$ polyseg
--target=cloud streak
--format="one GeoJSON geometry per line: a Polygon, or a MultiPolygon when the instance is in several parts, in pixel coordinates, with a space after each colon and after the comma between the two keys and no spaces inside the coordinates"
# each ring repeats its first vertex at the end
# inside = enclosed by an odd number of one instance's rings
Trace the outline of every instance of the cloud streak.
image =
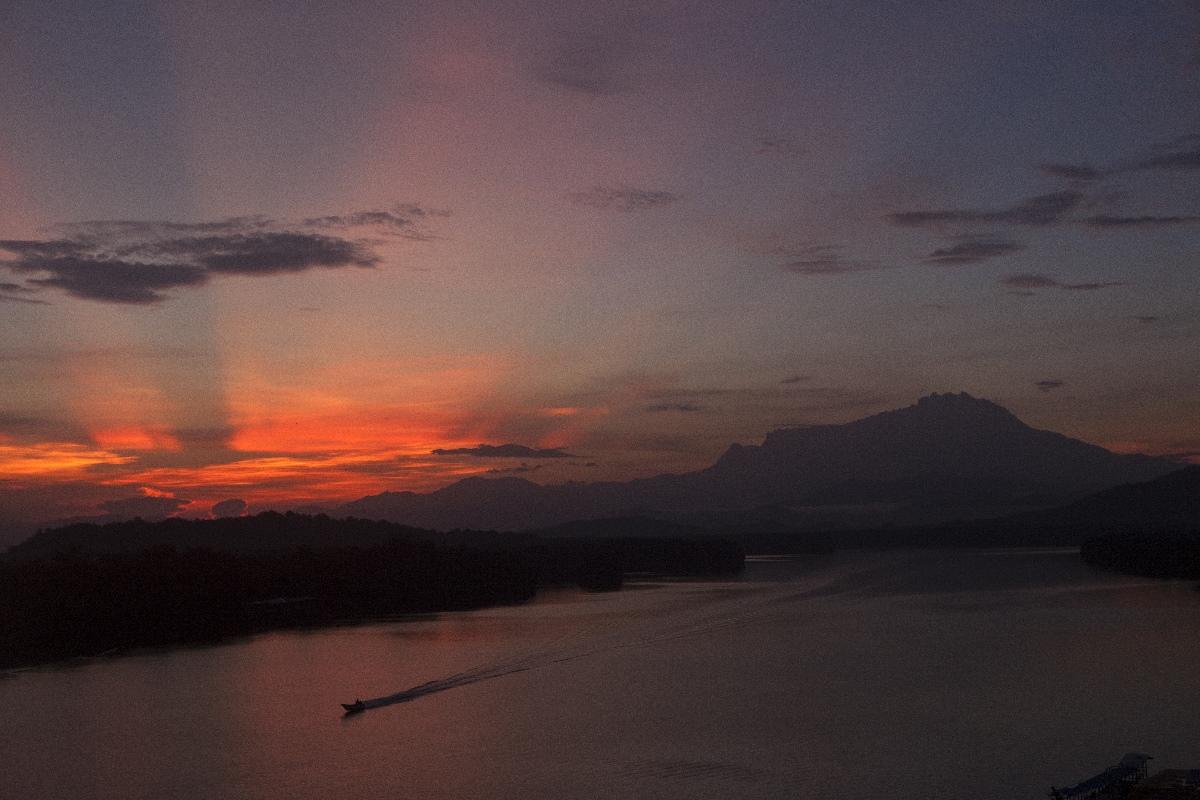
{"type": "Polygon", "coordinates": [[[1142,230],[1193,225],[1200,224],[1200,215],[1157,216],[1153,215],[1129,216],[1103,215],[1095,215],[1082,220],[1083,224],[1091,228],[1101,230],[1142,230]]]}
{"type": "Polygon", "coordinates": [[[256,216],[205,223],[180,223],[145,221],[92,222],[68,227],[59,238],[35,240],[0,240],[0,249],[10,254],[0,265],[25,278],[25,284],[0,283],[0,296],[41,303],[21,295],[44,289],[56,289],[76,298],[110,303],[144,305],[163,302],[173,290],[200,286],[219,276],[269,276],[304,272],[313,269],[366,268],[375,266],[380,260],[368,235],[425,239],[415,222],[426,214],[417,207],[403,207],[395,212],[371,211],[309,219],[294,226],[256,216]]]}
{"type": "Polygon", "coordinates": [[[1092,291],[1130,285],[1126,282],[1121,281],[1109,282],[1078,283],[1073,284],[1065,283],[1044,275],[1027,273],[1008,276],[1000,280],[1000,284],[1014,290],[1016,294],[1032,295],[1036,289],[1057,289],[1069,291],[1092,291]]]}
{"type": "Polygon", "coordinates": [[[1027,198],[1007,208],[991,210],[929,210],[898,212],[886,215],[885,219],[894,225],[902,227],[940,227],[950,224],[993,224],[1043,227],[1059,222],[1080,205],[1084,198],[1083,192],[1069,190],[1027,198]]]}
{"type": "Polygon", "coordinates": [[[921,261],[927,265],[940,266],[954,266],[978,264],[991,259],[1023,250],[1024,246],[1015,242],[997,239],[971,239],[962,241],[948,247],[936,249],[921,261]]]}
{"type": "Polygon", "coordinates": [[[648,211],[674,204],[680,200],[680,196],[669,192],[648,190],[626,186],[618,187],[600,187],[568,195],[571,201],[578,205],[602,210],[628,212],[648,211]]]}
{"type": "Polygon", "coordinates": [[[523,462],[519,465],[514,467],[492,468],[486,471],[487,474],[518,474],[535,472],[541,470],[545,465],[540,464],[532,465],[523,462]]]}
{"type": "Polygon", "coordinates": [[[571,458],[578,457],[557,448],[533,448],[518,444],[509,444],[495,445],[482,444],[471,448],[437,449],[431,451],[432,455],[447,456],[462,455],[485,458],[571,458]]]}
{"type": "Polygon", "coordinates": [[[847,259],[838,252],[845,248],[840,245],[816,245],[791,253],[798,258],[783,265],[781,269],[787,272],[810,276],[850,274],[860,272],[885,269],[886,265],[874,261],[847,259]]]}

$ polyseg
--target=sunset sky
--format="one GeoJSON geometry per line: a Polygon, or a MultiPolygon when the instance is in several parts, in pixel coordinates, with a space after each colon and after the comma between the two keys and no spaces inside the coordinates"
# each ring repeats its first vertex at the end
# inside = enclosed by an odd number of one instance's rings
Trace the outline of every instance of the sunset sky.
{"type": "Polygon", "coordinates": [[[387,490],[432,490],[468,474],[523,476],[539,482],[622,479],[706,467],[732,442],[755,443],[775,427],[854,420],[937,391],[964,391],[999,402],[1029,423],[1125,452],[1198,454],[1200,437],[1200,1],[948,2],[550,2],[289,2],[16,0],[0,8],[0,529],[140,505],[204,515],[214,502],[241,497],[254,509],[333,503],[387,490]]]}

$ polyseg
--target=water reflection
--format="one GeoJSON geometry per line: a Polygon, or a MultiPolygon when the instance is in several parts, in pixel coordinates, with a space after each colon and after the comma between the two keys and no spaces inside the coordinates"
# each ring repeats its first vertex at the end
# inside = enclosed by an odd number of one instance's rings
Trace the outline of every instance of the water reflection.
{"type": "Polygon", "coordinates": [[[1163,764],[1200,765],[1200,721],[1188,699],[1200,693],[1200,593],[1191,586],[1116,577],[1088,570],[1071,552],[852,553],[792,562],[752,563],[743,582],[648,584],[643,591],[563,595],[536,604],[320,631],[275,634],[221,646],[132,655],[73,667],[29,671],[0,678],[1,798],[313,798],[363,796],[531,798],[633,797],[687,798],[1034,798],[1106,765],[1114,752],[1147,751],[1163,764]],[[374,698],[376,712],[343,719],[338,704],[356,696],[374,698]]]}

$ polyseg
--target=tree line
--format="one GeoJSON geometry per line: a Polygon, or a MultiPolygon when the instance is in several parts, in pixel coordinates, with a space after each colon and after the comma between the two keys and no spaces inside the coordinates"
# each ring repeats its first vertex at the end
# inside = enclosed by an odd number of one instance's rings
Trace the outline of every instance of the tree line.
{"type": "Polygon", "coordinates": [[[472,532],[446,535],[447,545],[390,523],[268,512],[257,516],[230,520],[176,520],[71,526],[71,530],[38,534],[61,545],[49,554],[37,548],[13,549],[0,560],[0,668],[42,663],[136,647],[208,642],[270,630],[525,602],[546,586],[576,586],[595,591],[620,589],[627,572],[642,572],[686,576],[736,574],[745,561],[739,546],[726,541],[629,538],[571,540],[472,532]],[[211,544],[235,536],[238,547],[218,549],[211,544]]]}

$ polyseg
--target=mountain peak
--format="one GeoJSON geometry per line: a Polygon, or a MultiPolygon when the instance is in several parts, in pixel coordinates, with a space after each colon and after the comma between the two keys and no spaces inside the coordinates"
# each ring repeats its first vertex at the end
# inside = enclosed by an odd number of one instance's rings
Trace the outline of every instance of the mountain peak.
{"type": "Polygon", "coordinates": [[[930,414],[961,417],[989,417],[1018,420],[1013,414],[1002,406],[992,401],[975,397],[966,392],[956,393],[934,393],[921,398],[914,405],[900,411],[914,410],[930,414]]]}
{"type": "Polygon", "coordinates": [[[915,405],[919,407],[926,406],[949,406],[956,405],[961,406],[971,404],[983,404],[1000,407],[990,401],[977,398],[966,392],[956,393],[952,392],[942,393],[934,392],[929,395],[918,399],[915,405]]]}
{"type": "Polygon", "coordinates": [[[975,397],[965,392],[959,393],[933,393],[918,400],[914,405],[866,418],[863,422],[875,419],[893,424],[900,423],[902,419],[908,424],[915,424],[923,428],[966,428],[1000,430],[1028,427],[1006,408],[990,400],[975,397]]]}

